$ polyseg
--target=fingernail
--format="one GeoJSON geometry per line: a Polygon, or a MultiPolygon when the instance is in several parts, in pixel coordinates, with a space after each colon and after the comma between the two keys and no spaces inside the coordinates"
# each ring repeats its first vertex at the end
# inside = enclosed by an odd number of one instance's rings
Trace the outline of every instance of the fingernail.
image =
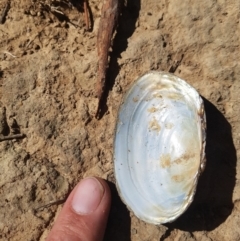
{"type": "Polygon", "coordinates": [[[101,183],[95,178],[86,178],[79,183],[72,200],[72,207],[75,212],[79,214],[87,215],[95,211],[99,205],[102,199],[104,193],[104,189],[101,183]]]}

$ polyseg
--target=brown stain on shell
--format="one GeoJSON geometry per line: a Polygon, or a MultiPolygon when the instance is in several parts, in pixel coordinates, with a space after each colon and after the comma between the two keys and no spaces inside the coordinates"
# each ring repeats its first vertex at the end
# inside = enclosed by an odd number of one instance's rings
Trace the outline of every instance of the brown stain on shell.
{"type": "Polygon", "coordinates": [[[153,106],[154,107],[149,108],[147,111],[151,113],[153,113],[159,110],[157,108],[153,106]]]}
{"type": "Polygon", "coordinates": [[[170,92],[172,93],[168,93],[166,96],[167,98],[175,100],[179,100],[183,99],[183,98],[182,94],[181,94],[174,92],[170,92]]]}
{"type": "Polygon", "coordinates": [[[156,90],[168,89],[169,88],[169,84],[161,83],[159,83],[155,85],[154,88],[156,90]]]}
{"type": "Polygon", "coordinates": [[[175,175],[171,177],[172,180],[178,183],[182,182],[184,180],[185,176],[186,175],[175,175]]]}
{"type": "Polygon", "coordinates": [[[139,101],[138,97],[134,97],[132,100],[134,101],[132,102],[138,102],[139,101]]]}
{"type": "Polygon", "coordinates": [[[167,168],[171,167],[171,165],[175,164],[179,165],[181,164],[185,164],[191,159],[195,158],[196,156],[196,154],[192,153],[188,154],[185,154],[176,159],[171,162],[171,158],[170,154],[162,154],[160,158],[160,164],[162,168],[167,168]]]}
{"type": "Polygon", "coordinates": [[[149,124],[148,128],[151,130],[159,132],[161,129],[161,127],[157,120],[154,118],[149,122],[149,124]]]}
{"type": "Polygon", "coordinates": [[[157,98],[162,98],[162,95],[159,93],[157,93],[152,95],[154,96],[152,97],[157,98]]]}
{"type": "Polygon", "coordinates": [[[172,176],[171,179],[172,180],[175,182],[180,184],[181,183],[186,184],[183,186],[183,190],[186,192],[190,192],[192,187],[193,187],[194,184],[192,183],[199,177],[195,177],[197,170],[194,168],[192,168],[188,170],[187,171],[182,173],[183,174],[177,174],[172,176]],[[193,178],[194,177],[196,178],[193,178]]]}
{"type": "Polygon", "coordinates": [[[181,157],[174,160],[173,163],[178,164],[187,163],[188,161],[196,156],[196,154],[192,153],[189,154],[185,153],[185,154],[181,156],[181,157]]]}
{"type": "Polygon", "coordinates": [[[170,154],[163,154],[162,156],[161,154],[160,160],[160,164],[162,168],[167,168],[171,166],[171,158],[170,154]]]}

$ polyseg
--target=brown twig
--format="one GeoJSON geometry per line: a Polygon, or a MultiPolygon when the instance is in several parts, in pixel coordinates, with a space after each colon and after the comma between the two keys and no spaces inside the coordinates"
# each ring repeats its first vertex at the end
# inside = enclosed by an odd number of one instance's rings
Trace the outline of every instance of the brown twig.
{"type": "Polygon", "coordinates": [[[23,139],[21,138],[27,137],[23,134],[14,134],[16,135],[5,136],[1,136],[0,138],[0,142],[9,140],[18,139],[23,139]]]}
{"type": "Polygon", "coordinates": [[[84,13],[85,17],[86,29],[89,30],[90,28],[89,21],[88,6],[87,0],[84,0],[84,13]]]}
{"type": "Polygon", "coordinates": [[[102,98],[105,88],[106,76],[106,72],[108,65],[108,53],[111,43],[112,35],[115,29],[119,12],[119,0],[104,0],[103,3],[101,14],[97,39],[98,61],[98,72],[96,89],[98,100],[98,105],[96,113],[96,118],[100,118],[99,117],[101,110],[101,106],[100,106],[102,98]]]}
{"type": "Polygon", "coordinates": [[[63,199],[59,200],[50,202],[47,204],[41,206],[35,209],[37,211],[40,209],[47,208],[54,205],[58,205],[63,204],[66,200],[67,199],[63,199]]]}
{"type": "Polygon", "coordinates": [[[6,16],[10,7],[10,2],[11,1],[7,0],[6,4],[0,15],[0,24],[3,24],[5,22],[6,16]]]}
{"type": "Polygon", "coordinates": [[[168,71],[171,73],[174,73],[177,69],[181,63],[183,59],[184,55],[183,54],[179,56],[178,56],[177,60],[173,62],[173,63],[170,67],[168,71]]]}

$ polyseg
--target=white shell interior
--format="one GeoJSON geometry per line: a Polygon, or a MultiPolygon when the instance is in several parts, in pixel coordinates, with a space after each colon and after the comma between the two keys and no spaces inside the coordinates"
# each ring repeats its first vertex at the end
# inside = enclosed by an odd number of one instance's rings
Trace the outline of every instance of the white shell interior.
{"type": "Polygon", "coordinates": [[[202,100],[196,90],[184,81],[177,77],[171,74],[162,72],[149,72],[136,81],[128,93],[119,111],[114,147],[114,156],[115,174],[118,190],[121,197],[130,210],[132,210],[137,217],[147,222],[157,224],[169,222],[174,220],[183,213],[190,204],[194,195],[199,174],[203,165],[205,138],[205,118],[202,100]]]}

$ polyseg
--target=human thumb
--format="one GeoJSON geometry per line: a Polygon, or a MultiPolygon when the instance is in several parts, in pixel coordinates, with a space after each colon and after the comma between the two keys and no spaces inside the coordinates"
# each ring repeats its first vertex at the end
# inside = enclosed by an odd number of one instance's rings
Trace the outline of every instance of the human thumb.
{"type": "Polygon", "coordinates": [[[110,190],[106,182],[99,178],[90,177],[82,180],[74,189],[71,193],[63,207],[52,229],[47,238],[47,241],[89,241],[101,241],[103,238],[110,208],[111,198],[110,190]]]}

